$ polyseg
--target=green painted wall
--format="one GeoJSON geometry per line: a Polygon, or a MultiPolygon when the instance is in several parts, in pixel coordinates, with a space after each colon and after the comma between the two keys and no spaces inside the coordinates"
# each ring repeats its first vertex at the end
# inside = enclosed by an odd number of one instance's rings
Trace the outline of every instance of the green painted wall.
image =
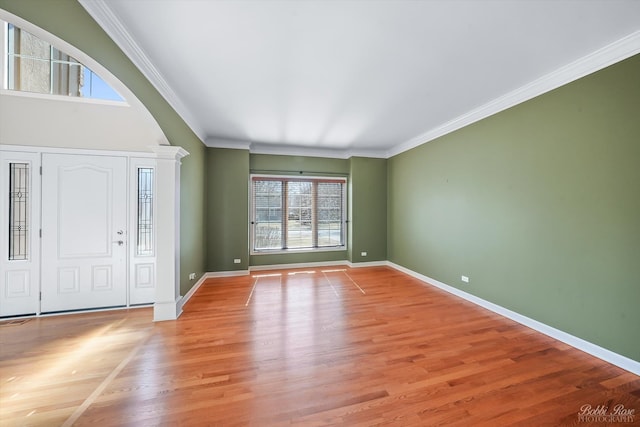
{"type": "MultiPolygon", "coordinates": [[[[255,266],[323,262],[344,261],[350,258],[347,251],[324,251],[299,253],[249,255],[249,199],[248,190],[250,173],[261,173],[301,176],[338,176],[349,177],[354,170],[352,166],[353,159],[343,159],[299,156],[252,154],[247,151],[209,148],[207,158],[208,206],[207,221],[209,225],[207,266],[209,271],[245,270],[250,266],[255,266]],[[241,258],[242,264],[230,264],[234,258],[241,258]]],[[[383,260],[386,248],[386,160],[376,159],[357,158],[357,182],[365,187],[361,196],[357,199],[362,209],[362,226],[357,229],[356,233],[362,233],[362,238],[355,241],[371,247],[368,258],[362,258],[362,261],[383,260]],[[371,238],[365,224],[373,224],[383,237],[371,238]],[[371,182],[375,182],[380,187],[376,190],[368,188],[371,182]],[[376,215],[368,215],[373,210],[377,211],[376,215]],[[377,172],[383,175],[374,177],[377,172]]]]}
{"type": "Polygon", "coordinates": [[[319,252],[295,253],[280,254],[254,255],[251,256],[251,266],[263,266],[289,264],[323,262],[339,262],[347,260],[347,251],[321,251],[319,252]]]}
{"type": "Polygon", "coordinates": [[[350,239],[349,250],[351,263],[381,261],[387,260],[387,160],[383,159],[356,157],[351,157],[350,162],[351,170],[350,213],[349,217],[350,239]],[[366,257],[360,256],[363,251],[368,253],[366,257]]]}
{"type": "Polygon", "coordinates": [[[30,22],[53,34],[78,48],[101,64],[126,85],[140,100],[154,117],[172,145],[182,146],[191,154],[182,160],[181,179],[181,256],[180,260],[181,278],[181,291],[183,295],[196,283],[188,281],[188,274],[194,271],[199,278],[205,271],[206,242],[204,238],[205,222],[205,147],[199,139],[166,101],[101,28],[97,24],[76,0],[30,0],[26,1],[0,0],[1,8],[30,22]]]}
{"type": "Polygon", "coordinates": [[[386,260],[386,160],[363,158],[342,159],[296,156],[249,154],[247,150],[211,149],[207,150],[207,176],[208,200],[207,205],[208,239],[207,267],[209,271],[245,270],[250,266],[342,261],[351,259],[347,251],[326,251],[299,253],[249,255],[249,197],[248,190],[250,173],[266,173],[286,175],[321,176],[331,175],[348,177],[350,192],[356,196],[349,196],[350,201],[348,209],[350,218],[355,218],[349,231],[349,247],[353,244],[360,248],[355,262],[386,260]],[[368,253],[368,257],[360,257],[359,253],[365,249],[368,253]],[[241,258],[241,264],[233,264],[233,258],[241,258]]]}
{"type": "Polygon", "coordinates": [[[207,271],[205,263],[208,244],[205,238],[206,222],[206,205],[205,182],[206,178],[205,159],[205,153],[202,146],[195,145],[189,149],[185,144],[172,142],[172,145],[179,145],[188,150],[190,155],[182,159],[180,191],[180,270],[181,274],[180,281],[181,295],[185,295],[194,285],[201,276],[207,271]],[[196,272],[196,279],[192,281],[187,280],[191,272],[196,272]]]}
{"type": "Polygon", "coordinates": [[[389,159],[389,233],[388,252],[389,260],[633,359],[640,362],[640,341],[638,333],[640,320],[640,140],[640,56],[636,56],[467,127],[389,159]],[[460,275],[470,276],[470,284],[461,283],[460,275]]]}
{"type": "Polygon", "coordinates": [[[249,204],[249,150],[244,150],[213,148],[207,148],[207,155],[207,247],[207,269],[211,272],[222,271],[247,270],[249,266],[249,204]],[[241,264],[235,264],[233,259],[241,259],[241,264]]]}

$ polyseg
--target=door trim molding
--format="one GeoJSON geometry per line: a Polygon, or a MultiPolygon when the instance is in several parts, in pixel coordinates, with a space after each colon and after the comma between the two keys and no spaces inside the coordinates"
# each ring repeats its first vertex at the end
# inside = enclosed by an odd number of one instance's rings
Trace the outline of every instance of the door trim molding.
{"type": "MultiPolygon", "coordinates": [[[[180,159],[190,153],[180,147],[167,145],[149,146],[149,152],[134,151],[102,150],[52,147],[29,145],[0,144],[0,152],[11,154],[25,153],[39,156],[38,167],[39,169],[43,154],[70,154],[92,156],[102,156],[123,157],[127,159],[128,167],[137,159],[145,162],[153,161],[155,170],[158,170],[158,163],[166,162],[171,164],[169,174],[171,178],[171,187],[156,185],[156,193],[160,200],[168,199],[175,202],[159,206],[155,211],[159,213],[166,209],[165,213],[171,212],[172,229],[176,231],[171,235],[171,240],[176,243],[173,251],[164,255],[156,253],[158,263],[172,266],[175,271],[175,280],[171,281],[170,289],[175,289],[174,297],[165,299],[163,304],[159,305],[159,320],[177,319],[181,312],[179,285],[179,267],[180,259],[179,236],[180,225],[179,208],[179,196],[179,175],[180,159]],[[161,193],[171,193],[169,196],[161,193]]],[[[38,302],[38,310],[34,313],[9,315],[5,317],[38,317],[51,314],[42,314],[40,308],[40,302],[38,302]]],[[[127,293],[131,284],[129,277],[129,270],[132,264],[129,252],[127,258],[127,293]]],[[[121,309],[134,308],[139,305],[130,305],[129,297],[125,306],[105,308],[109,309],[121,309]]],[[[79,313],[79,309],[66,312],[55,312],[56,315],[79,313]]],[[[41,226],[41,218],[38,218],[38,225],[34,224],[34,230],[39,230],[41,226]]],[[[134,177],[128,176],[128,191],[131,191],[131,181],[134,177]]],[[[38,272],[38,277],[40,277],[42,266],[39,259],[38,272]]],[[[101,311],[101,308],[91,308],[83,311],[101,311]]],[[[131,217],[133,213],[129,205],[127,216],[131,217]]],[[[158,268],[156,264],[155,271],[155,277],[161,277],[158,273],[158,268]]],[[[38,238],[37,252],[39,253],[41,242],[38,238]]],[[[36,195],[40,201],[41,194],[36,195]]],[[[37,291],[41,290],[40,283],[37,291]]]]}
{"type": "Polygon", "coordinates": [[[127,151],[105,150],[82,149],[70,148],[35,146],[0,144],[0,150],[12,152],[16,151],[21,152],[28,152],[44,154],[72,154],[83,155],[106,156],[114,156],[131,158],[132,157],[156,158],[158,156],[153,152],[151,150],[151,146],[149,152],[127,151]]]}

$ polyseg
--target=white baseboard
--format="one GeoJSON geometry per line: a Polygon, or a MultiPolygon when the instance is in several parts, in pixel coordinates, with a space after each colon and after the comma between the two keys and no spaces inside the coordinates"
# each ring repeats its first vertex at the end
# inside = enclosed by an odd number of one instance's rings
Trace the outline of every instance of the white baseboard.
{"type": "Polygon", "coordinates": [[[96,308],[74,310],[55,312],[40,313],[12,316],[5,316],[0,319],[0,321],[7,321],[32,318],[40,318],[62,316],[77,314],[91,313],[95,313],[113,311],[131,310],[135,309],[152,307],[154,303],[145,303],[141,304],[138,304],[126,306],[119,306],[96,308]]]}
{"type": "Polygon", "coordinates": [[[182,313],[181,299],[179,298],[174,301],[159,302],[155,302],[153,308],[153,322],[172,320],[176,320],[182,313]]]}
{"type": "Polygon", "coordinates": [[[208,273],[203,274],[200,278],[188,292],[180,299],[179,304],[180,312],[182,312],[182,309],[186,303],[187,303],[200,287],[208,278],[224,277],[241,276],[249,273],[245,270],[239,271],[232,271],[208,273]]]}
{"type": "Polygon", "coordinates": [[[206,279],[209,278],[228,277],[232,277],[249,275],[249,270],[232,270],[234,271],[230,271],[210,272],[206,273],[202,276],[206,279]]]}
{"type": "Polygon", "coordinates": [[[372,267],[383,266],[387,266],[389,265],[388,261],[372,261],[368,262],[359,262],[355,263],[351,262],[348,263],[348,266],[352,268],[372,267]]]}
{"type": "Polygon", "coordinates": [[[201,277],[187,293],[180,299],[179,304],[180,313],[184,306],[191,298],[205,281],[210,278],[231,277],[240,276],[244,276],[249,274],[249,270],[238,270],[234,271],[208,272],[201,276],[201,277]]]}
{"type": "Polygon", "coordinates": [[[456,288],[388,261],[386,265],[420,280],[426,284],[431,285],[457,296],[537,331],[567,344],[573,347],[637,375],[640,375],[640,362],[634,360],[616,353],[592,343],[540,322],[456,288]]]}

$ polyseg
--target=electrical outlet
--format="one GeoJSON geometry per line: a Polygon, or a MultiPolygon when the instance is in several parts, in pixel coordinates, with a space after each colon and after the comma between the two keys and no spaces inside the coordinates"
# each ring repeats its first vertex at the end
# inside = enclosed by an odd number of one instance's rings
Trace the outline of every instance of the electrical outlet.
{"type": "Polygon", "coordinates": [[[361,252],[361,256],[364,257],[368,256],[367,255],[367,253],[368,252],[365,251],[361,252]]]}
{"type": "Polygon", "coordinates": [[[461,275],[461,281],[465,283],[469,283],[469,277],[463,275],[462,277],[461,275]]]}
{"type": "Polygon", "coordinates": [[[241,259],[237,258],[233,260],[235,264],[239,264],[241,263],[241,259]]]}
{"type": "Polygon", "coordinates": [[[194,273],[190,273],[189,276],[189,280],[195,280],[195,278],[196,274],[194,273]]]}

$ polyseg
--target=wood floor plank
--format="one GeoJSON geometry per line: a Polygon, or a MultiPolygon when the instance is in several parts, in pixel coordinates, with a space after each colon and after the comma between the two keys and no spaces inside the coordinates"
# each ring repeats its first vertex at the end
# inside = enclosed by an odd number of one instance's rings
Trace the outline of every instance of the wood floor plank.
{"type": "Polygon", "coordinates": [[[387,267],[350,268],[330,267],[265,271],[246,276],[209,279],[186,305],[182,317],[174,322],[153,323],[150,308],[38,318],[14,325],[0,326],[0,426],[59,426],[66,422],[78,426],[210,425],[215,426],[296,426],[553,425],[580,425],[577,414],[583,405],[620,405],[635,410],[635,418],[623,425],[640,425],[640,378],[539,333],[387,267]]]}

